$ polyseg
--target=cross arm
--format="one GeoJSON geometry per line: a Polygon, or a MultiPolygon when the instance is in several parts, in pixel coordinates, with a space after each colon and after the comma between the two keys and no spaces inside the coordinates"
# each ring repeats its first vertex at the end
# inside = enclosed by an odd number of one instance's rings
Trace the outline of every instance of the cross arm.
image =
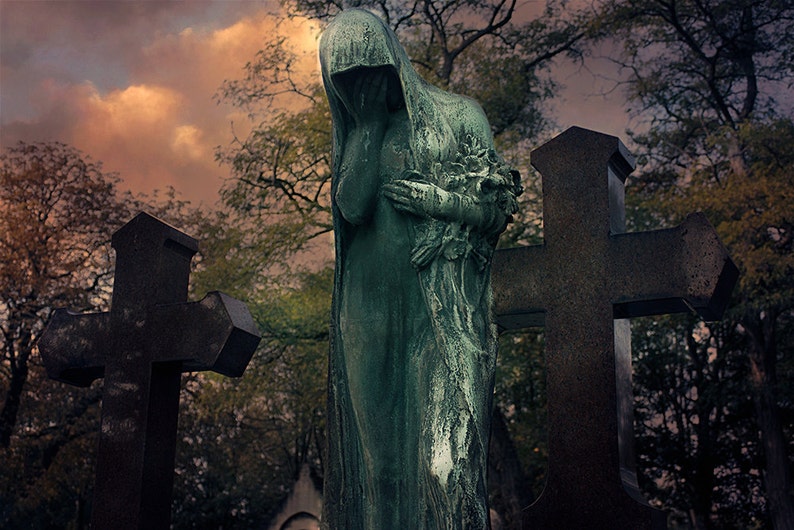
{"type": "MultiPolygon", "coordinates": [[[[211,292],[198,302],[162,305],[153,308],[147,325],[153,351],[152,360],[156,362],[183,361],[182,371],[201,371],[210,370],[232,377],[238,377],[242,375],[260,340],[260,334],[245,304],[220,292],[211,292]]],[[[94,380],[104,376],[109,346],[112,342],[111,313],[76,314],[59,308],[37,344],[49,377],[76,386],[88,387],[94,380]]]]}
{"type": "Polygon", "coordinates": [[[612,237],[614,255],[610,259],[617,269],[612,276],[615,282],[613,292],[621,293],[613,300],[616,319],[682,312],[693,310],[706,320],[719,320],[726,308],[733,288],[740,273],[720,241],[716,232],[702,213],[689,215],[680,226],[669,229],[647,232],[620,234],[612,237]]]}
{"type": "Polygon", "coordinates": [[[242,375],[260,340],[260,334],[245,304],[220,292],[210,292],[199,302],[157,306],[153,311],[154,334],[153,359],[158,362],[183,361],[183,371],[213,371],[227,376],[238,377],[242,375]]]}
{"type": "Polygon", "coordinates": [[[544,273],[545,269],[544,264],[545,247],[540,245],[496,250],[493,257],[491,274],[494,297],[494,310],[496,323],[501,330],[543,326],[545,318],[544,295],[545,290],[544,273]]]}
{"type": "Polygon", "coordinates": [[[45,331],[40,338],[37,345],[49,378],[76,386],[87,387],[96,379],[103,377],[105,365],[105,346],[111,342],[110,313],[98,313],[76,314],[64,309],[56,309],[45,331]]]}

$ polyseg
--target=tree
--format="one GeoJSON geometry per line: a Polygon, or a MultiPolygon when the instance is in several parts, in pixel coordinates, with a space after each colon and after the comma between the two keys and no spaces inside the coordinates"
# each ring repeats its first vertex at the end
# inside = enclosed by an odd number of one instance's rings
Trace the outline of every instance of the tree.
{"type": "Polygon", "coordinates": [[[748,377],[749,366],[742,348],[743,342],[730,322],[706,325],[692,314],[641,320],[633,322],[635,357],[634,384],[636,393],[637,451],[640,483],[650,498],[664,507],[678,526],[697,528],[729,527],[740,528],[761,526],[766,518],[760,469],[761,464],[748,377]]]}
{"type": "Polygon", "coordinates": [[[240,529],[261,523],[281,499],[305,459],[321,470],[318,447],[323,420],[325,343],[330,292],[329,271],[304,275],[284,274],[284,236],[267,237],[269,227],[253,229],[250,219],[228,212],[207,212],[192,208],[171,190],[149,198],[116,191],[117,178],[73,148],[61,143],[20,144],[2,155],[0,169],[0,286],[3,294],[0,310],[2,356],[0,396],[3,400],[4,465],[0,480],[0,526],[12,528],[85,527],[90,513],[102,382],[83,390],[47,379],[34,344],[57,306],[77,311],[107,311],[111,292],[114,255],[110,246],[111,234],[140,210],[147,210],[201,241],[190,283],[193,298],[211,289],[221,289],[241,299],[261,302],[251,307],[266,336],[262,347],[244,378],[233,381],[207,374],[184,377],[174,519],[175,528],[235,523],[240,529]],[[316,362],[308,377],[303,371],[316,362]]]}
{"type": "MultiPolygon", "coordinates": [[[[0,521],[25,514],[36,520],[37,502],[61,504],[63,490],[84,489],[90,461],[75,458],[70,488],[63,488],[69,474],[56,472],[48,478],[42,477],[48,470],[63,466],[65,456],[90,446],[91,418],[97,418],[98,393],[65,391],[45,379],[35,344],[55,307],[69,306],[78,310],[93,310],[107,303],[112,269],[109,240],[110,228],[120,226],[128,213],[116,191],[117,176],[102,172],[101,164],[93,162],[71,147],[60,143],[20,144],[0,155],[0,275],[0,371],[2,406],[0,413],[0,451],[5,453],[7,466],[2,480],[0,521]],[[51,399],[58,396],[59,406],[53,407],[51,399]]],[[[65,514],[50,513],[56,520],[65,514]]]]}
{"type": "Polygon", "coordinates": [[[251,303],[252,312],[263,334],[263,342],[242,379],[234,380],[209,374],[198,374],[187,383],[180,418],[180,440],[177,454],[174,520],[174,528],[216,527],[233,528],[249,528],[265,524],[293,485],[303,464],[309,464],[315,475],[322,475],[322,454],[325,411],[328,335],[327,321],[330,308],[332,269],[326,268],[316,273],[300,273],[291,286],[270,286],[266,297],[269,303],[251,303]]]}
{"type": "Polygon", "coordinates": [[[101,165],[86,159],[77,151],[63,144],[20,144],[0,156],[0,208],[4,212],[0,222],[0,312],[3,317],[0,339],[4,385],[2,410],[0,414],[0,448],[6,449],[10,446],[18,414],[23,389],[29,373],[29,366],[36,342],[54,307],[71,304],[78,310],[92,310],[106,300],[112,270],[107,226],[119,226],[127,215],[116,194],[117,177],[102,172],[101,165]]]}
{"type": "Polygon", "coordinates": [[[20,143],[0,155],[0,343],[0,449],[5,461],[0,479],[0,526],[21,528],[80,527],[87,525],[93,481],[94,453],[99,423],[100,383],[83,390],[47,379],[35,345],[56,307],[82,312],[106,310],[110,300],[114,259],[110,243],[112,233],[142,209],[180,225],[199,222],[201,215],[176,198],[174,191],[148,198],[117,191],[118,176],[103,171],[101,165],[64,143],[20,143]]]}
{"type": "MultiPolygon", "coordinates": [[[[792,321],[794,306],[791,198],[793,160],[791,156],[792,122],[785,99],[790,98],[793,42],[785,37],[794,31],[794,6],[790,1],[758,2],[743,0],[659,0],[647,2],[603,2],[600,21],[602,34],[622,41],[621,63],[628,73],[627,94],[636,105],[642,132],[631,135],[645,165],[638,181],[641,200],[636,221],[650,226],[680,221],[686,212],[704,209],[743,273],[728,321],[740,332],[760,438],[764,467],[763,477],[769,516],[774,528],[791,528],[794,523],[790,458],[791,420],[783,423],[782,396],[786,386],[778,380],[777,365],[790,363],[792,321]]],[[[709,326],[700,340],[718,335],[715,326],[709,326]]],[[[729,349],[717,344],[717,355],[729,355],[729,349]]],[[[711,508],[698,518],[708,522],[711,508]]]]}
{"type": "MultiPolygon", "coordinates": [[[[321,26],[344,7],[356,6],[374,10],[394,28],[420,73],[431,82],[455,92],[469,95],[481,102],[491,122],[503,152],[520,163],[517,145],[538,135],[547,125],[539,104],[551,95],[554,84],[541,74],[555,56],[565,53],[578,55],[577,44],[584,36],[577,15],[563,16],[563,7],[550,2],[542,16],[525,24],[514,22],[516,1],[492,1],[441,2],[428,0],[413,2],[321,2],[305,1],[283,2],[289,16],[309,18],[321,26]]],[[[330,114],[317,71],[308,76],[301,68],[314,68],[284,35],[275,35],[246,67],[243,79],[225,81],[217,97],[246,110],[255,126],[246,138],[235,137],[229,148],[217,150],[217,159],[231,168],[234,177],[221,193],[225,203],[237,211],[267,219],[267,225],[280,224],[297,251],[331,230],[329,193],[330,183],[330,114]]]]}
{"type": "Polygon", "coordinates": [[[278,232],[279,226],[257,226],[257,220],[228,208],[210,213],[187,209],[179,215],[177,224],[199,240],[199,252],[194,261],[190,289],[192,298],[199,298],[209,290],[220,290],[248,304],[263,340],[241,379],[231,379],[207,372],[183,376],[172,510],[173,528],[217,527],[248,528],[265,525],[295,482],[302,464],[309,463],[315,476],[322,474],[321,448],[324,420],[326,359],[328,335],[327,316],[330,311],[330,268],[308,273],[288,260],[289,238],[278,232]]]}

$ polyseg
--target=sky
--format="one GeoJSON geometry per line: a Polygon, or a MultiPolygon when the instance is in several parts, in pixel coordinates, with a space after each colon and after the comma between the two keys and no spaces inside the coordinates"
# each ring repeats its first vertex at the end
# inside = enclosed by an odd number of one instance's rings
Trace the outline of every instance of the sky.
{"type": "MultiPolygon", "coordinates": [[[[244,66],[276,31],[284,32],[296,45],[314,54],[318,30],[310,22],[283,18],[277,0],[191,0],[179,1],[141,0],[0,0],[0,148],[5,149],[23,141],[59,141],[72,145],[122,178],[122,188],[149,194],[170,186],[195,205],[215,205],[221,185],[230,175],[229,169],[215,162],[216,148],[229,146],[233,138],[231,124],[247,124],[245,113],[214,98],[224,80],[242,78],[244,66]]],[[[604,61],[591,63],[586,70],[561,61],[554,76],[566,86],[548,108],[562,130],[574,124],[624,138],[628,120],[620,94],[598,95],[610,85],[601,75],[609,69],[604,61]]],[[[528,10],[540,2],[527,1],[522,9],[528,10]]],[[[314,58],[307,68],[316,68],[314,58]]]]}

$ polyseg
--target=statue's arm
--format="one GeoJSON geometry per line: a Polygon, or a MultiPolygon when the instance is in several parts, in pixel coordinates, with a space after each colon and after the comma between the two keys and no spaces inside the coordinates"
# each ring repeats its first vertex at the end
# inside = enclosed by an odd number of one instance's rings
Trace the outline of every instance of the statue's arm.
{"type": "Polygon", "coordinates": [[[500,231],[506,222],[506,217],[493,202],[478,202],[474,198],[458,193],[447,191],[431,183],[402,180],[383,185],[383,195],[391,200],[395,208],[422,217],[439,219],[445,221],[463,223],[483,232],[500,231]]]}
{"type": "Polygon", "coordinates": [[[386,105],[387,80],[382,72],[360,73],[353,83],[351,96],[347,103],[349,109],[354,120],[354,126],[345,140],[341,163],[338,172],[338,181],[334,199],[341,214],[349,222],[357,225],[366,222],[371,216],[375,208],[380,182],[380,156],[384,137],[389,121],[389,115],[386,105]]]}
{"type": "Polygon", "coordinates": [[[357,225],[366,222],[372,215],[376,202],[379,185],[379,159],[385,128],[374,125],[354,128],[348,136],[339,171],[338,180],[335,197],[337,207],[344,218],[349,222],[357,225]]]}

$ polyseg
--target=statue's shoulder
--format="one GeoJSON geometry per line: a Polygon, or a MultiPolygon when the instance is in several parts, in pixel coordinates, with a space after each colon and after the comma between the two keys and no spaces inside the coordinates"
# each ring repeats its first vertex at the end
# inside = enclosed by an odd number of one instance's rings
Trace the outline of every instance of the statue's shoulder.
{"type": "Polygon", "coordinates": [[[436,96],[449,122],[458,132],[461,138],[470,136],[479,140],[484,145],[492,145],[493,138],[489,123],[483,109],[477,101],[467,96],[436,89],[436,96]]]}

